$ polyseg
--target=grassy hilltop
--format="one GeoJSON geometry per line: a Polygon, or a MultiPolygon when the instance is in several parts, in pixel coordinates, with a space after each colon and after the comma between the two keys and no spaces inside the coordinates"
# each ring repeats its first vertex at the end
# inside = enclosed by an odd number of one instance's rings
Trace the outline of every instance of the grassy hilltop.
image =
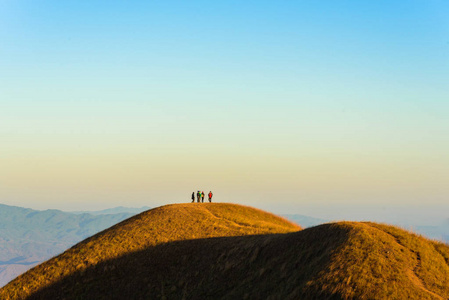
{"type": "Polygon", "coordinates": [[[343,222],[322,225],[303,230],[297,226],[283,219],[259,210],[238,205],[213,203],[201,204],[194,203],[163,206],[143,213],[120,223],[80,243],[58,256],[25,273],[0,290],[0,299],[282,299],[449,299],[449,247],[423,238],[392,226],[371,223],[343,222]]]}

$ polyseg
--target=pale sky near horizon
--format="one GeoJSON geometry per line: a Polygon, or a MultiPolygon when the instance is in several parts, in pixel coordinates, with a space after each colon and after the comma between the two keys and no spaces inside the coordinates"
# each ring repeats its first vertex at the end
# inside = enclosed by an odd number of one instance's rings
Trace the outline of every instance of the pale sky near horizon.
{"type": "Polygon", "coordinates": [[[360,207],[378,205],[440,205],[448,203],[449,155],[449,1],[228,1],[221,3],[206,1],[169,1],[145,3],[138,1],[24,1],[0,0],[0,203],[43,209],[86,210],[119,206],[153,206],[189,200],[192,190],[214,191],[217,201],[241,203],[280,212],[301,213],[301,206],[318,207],[355,204],[360,207]]]}

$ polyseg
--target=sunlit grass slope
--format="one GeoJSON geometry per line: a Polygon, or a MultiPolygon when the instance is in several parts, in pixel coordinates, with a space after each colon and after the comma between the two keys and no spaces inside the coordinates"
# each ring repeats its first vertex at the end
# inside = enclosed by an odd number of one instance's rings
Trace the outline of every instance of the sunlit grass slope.
{"type": "Polygon", "coordinates": [[[447,245],[431,241],[393,226],[364,222],[343,222],[326,224],[302,230],[284,220],[258,210],[230,204],[190,204],[161,207],[124,222],[76,246],[62,255],[30,271],[17,279],[0,291],[0,299],[245,299],[449,299],[449,249],[447,245]]]}
{"type": "Polygon", "coordinates": [[[19,277],[0,291],[0,299],[23,299],[40,289],[76,272],[81,272],[96,265],[101,262],[116,258],[120,256],[168,242],[215,237],[290,232],[300,230],[300,227],[284,219],[269,213],[249,207],[238,205],[214,203],[193,203],[169,205],[147,211],[122,222],[76,245],[62,254],[38,266],[19,277]]]}
{"type": "Polygon", "coordinates": [[[429,240],[394,226],[365,222],[361,223],[353,222],[342,222],[330,225],[347,231],[345,241],[333,249],[333,254],[327,266],[323,269],[311,280],[307,282],[304,290],[306,295],[331,295],[343,299],[449,299],[449,247],[445,244],[429,240]]]}

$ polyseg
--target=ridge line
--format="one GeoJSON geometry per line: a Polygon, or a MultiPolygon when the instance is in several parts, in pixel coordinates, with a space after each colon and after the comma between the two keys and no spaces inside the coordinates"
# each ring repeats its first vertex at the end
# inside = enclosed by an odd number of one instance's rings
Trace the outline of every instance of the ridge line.
{"type": "Polygon", "coordinates": [[[421,261],[421,257],[418,251],[416,251],[403,245],[397,237],[390,233],[386,231],[371,225],[367,223],[363,223],[365,224],[369,226],[369,227],[380,231],[392,237],[396,243],[409,251],[415,255],[416,257],[417,262],[413,268],[414,269],[408,268],[407,270],[407,274],[412,283],[419,288],[425,292],[441,300],[445,300],[445,298],[444,298],[432,291],[428,289],[427,288],[422,280],[417,274],[416,270],[422,266],[421,261]]]}

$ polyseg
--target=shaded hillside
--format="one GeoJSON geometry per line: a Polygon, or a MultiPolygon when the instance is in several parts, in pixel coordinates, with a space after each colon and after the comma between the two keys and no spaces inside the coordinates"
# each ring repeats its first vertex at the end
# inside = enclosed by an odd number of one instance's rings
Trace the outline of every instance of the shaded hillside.
{"type": "Polygon", "coordinates": [[[300,231],[284,220],[263,212],[235,205],[211,204],[189,204],[162,207],[142,214],[126,221],[77,245],[62,255],[37,267],[18,278],[0,291],[0,298],[7,299],[260,299],[449,299],[449,246],[433,242],[392,226],[371,223],[343,222],[321,225],[300,231]]]}
{"type": "Polygon", "coordinates": [[[95,216],[88,214],[83,214],[77,215],[56,210],[50,210],[40,211],[24,208],[0,204],[0,286],[2,286],[17,276],[33,266],[46,260],[62,252],[76,243],[133,215],[129,213],[124,213],[107,215],[95,216]]]}

